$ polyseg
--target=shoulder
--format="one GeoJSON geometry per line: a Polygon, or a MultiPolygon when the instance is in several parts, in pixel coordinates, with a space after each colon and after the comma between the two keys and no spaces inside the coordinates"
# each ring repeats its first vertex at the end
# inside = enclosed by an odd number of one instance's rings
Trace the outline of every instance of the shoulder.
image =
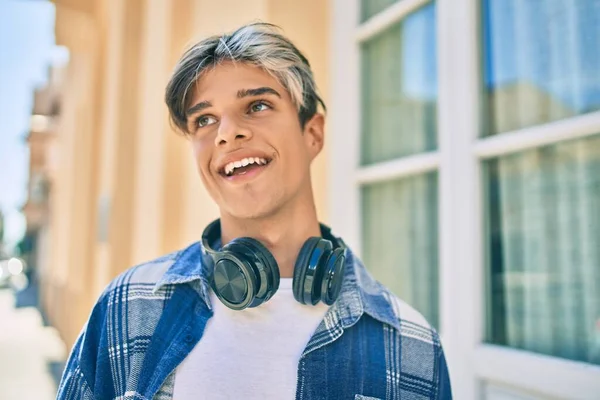
{"type": "Polygon", "coordinates": [[[366,319],[365,323],[375,328],[371,338],[379,339],[379,355],[385,362],[385,369],[389,385],[399,392],[404,391],[408,394],[426,394],[427,398],[438,399],[451,399],[451,395],[448,371],[443,348],[439,335],[434,326],[423,315],[412,306],[396,295],[387,287],[374,279],[367,271],[358,271],[365,310],[372,318],[366,319]]]}
{"type": "Polygon", "coordinates": [[[386,325],[388,329],[392,329],[399,335],[405,338],[434,345],[440,347],[440,342],[439,336],[436,330],[432,325],[423,315],[412,306],[392,292],[389,288],[379,281],[375,279],[359,260],[355,258],[354,265],[354,270],[358,285],[366,312],[378,320],[386,325]]]}
{"type": "MultiPolygon", "coordinates": [[[[121,273],[108,283],[98,298],[82,331],[86,343],[93,343],[92,347],[98,346],[100,342],[107,340],[107,336],[102,333],[109,329],[119,328],[124,323],[128,324],[128,334],[136,334],[136,329],[140,323],[149,328],[158,321],[166,300],[172,296],[173,290],[168,285],[158,288],[157,284],[169,269],[178,259],[182,251],[176,251],[131,267],[121,273]]],[[[112,336],[112,340],[118,340],[112,336]]]]}
{"type": "Polygon", "coordinates": [[[184,250],[179,250],[161,256],[157,258],[135,265],[127,269],[114,278],[106,287],[102,294],[105,295],[123,288],[124,285],[130,285],[155,286],[178,259],[184,250]]]}
{"type": "Polygon", "coordinates": [[[440,339],[437,331],[427,319],[418,311],[406,302],[395,295],[387,288],[383,287],[382,292],[389,304],[397,322],[397,331],[400,336],[412,339],[416,341],[428,343],[437,347],[441,347],[440,339]]]}
{"type": "Polygon", "coordinates": [[[393,312],[396,323],[394,327],[387,325],[384,329],[384,344],[385,352],[389,355],[386,359],[386,369],[392,372],[392,375],[403,378],[393,383],[406,390],[418,390],[430,394],[432,399],[452,399],[448,369],[444,352],[440,337],[434,326],[418,311],[406,302],[394,295],[382,285],[384,295],[393,312]]]}
{"type": "MultiPolygon", "coordinates": [[[[431,394],[431,398],[442,400],[451,400],[453,396],[445,353],[438,332],[423,315],[398,297],[390,294],[389,300],[399,322],[399,328],[395,336],[395,346],[390,347],[400,347],[399,364],[405,378],[404,384],[408,384],[411,390],[418,387],[431,394]]],[[[401,381],[400,386],[404,385],[401,381]]]]}
{"type": "Polygon", "coordinates": [[[166,300],[172,293],[168,286],[158,287],[158,283],[179,258],[183,250],[178,250],[130,267],[119,274],[108,283],[97,298],[94,310],[99,318],[109,310],[122,305],[126,305],[130,300],[149,300],[142,303],[149,305],[153,300],[166,300]]]}

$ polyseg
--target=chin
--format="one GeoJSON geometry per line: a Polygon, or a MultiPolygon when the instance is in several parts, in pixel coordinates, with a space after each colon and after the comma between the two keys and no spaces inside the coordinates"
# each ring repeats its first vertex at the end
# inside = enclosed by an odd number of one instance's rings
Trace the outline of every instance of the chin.
{"type": "Polygon", "coordinates": [[[222,213],[229,215],[236,219],[243,219],[248,220],[268,218],[278,213],[285,204],[289,203],[289,199],[283,191],[274,191],[272,187],[260,187],[262,188],[253,187],[252,190],[246,190],[235,193],[221,193],[220,200],[220,208],[222,213]]]}
{"type": "Polygon", "coordinates": [[[236,219],[245,219],[245,220],[265,218],[274,213],[273,207],[257,207],[256,204],[248,203],[240,205],[240,203],[236,203],[238,204],[229,207],[225,207],[221,210],[236,219]]]}

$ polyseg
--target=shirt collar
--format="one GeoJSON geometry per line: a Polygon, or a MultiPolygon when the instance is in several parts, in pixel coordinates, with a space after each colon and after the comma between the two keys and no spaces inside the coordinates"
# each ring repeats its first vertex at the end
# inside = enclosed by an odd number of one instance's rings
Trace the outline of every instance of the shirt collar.
{"type": "Polygon", "coordinates": [[[173,263],[167,270],[156,284],[154,288],[155,292],[167,285],[173,285],[189,283],[197,290],[203,300],[211,310],[212,309],[209,293],[209,280],[210,272],[208,269],[210,263],[203,261],[203,257],[207,256],[200,242],[195,242],[186,248],[180,251],[173,263]]]}
{"type": "Polygon", "coordinates": [[[400,329],[400,321],[392,306],[389,292],[381,283],[377,282],[367,270],[360,259],[348,248],[344,281],[342,287],[339,299],[333,304],[337,309],[341,319],[342,326],[348,327],[357,322],[364,312],[373,318],[399,329],[400,329]]]}
{"type": "MultiPolygon", "coordinates": [[[[340,294],[334,305],[341,320],[342,326],[347,327],[351,326],[358,321],[362,314],[366,313],[373,318],[399,329],[399,320],[390,300],[390,294],[386,288],[372,277],[359,258],[354,255],[352,251],[348,248],[344,280],[340,294]]],[[[155,291],[166,285],[172,285],[189,283],[196,289],[207,306],[212,309],[209,291],[210,286],[209,282],[210,270],[212,264],[207,253],[200,242],[196,242],[182,250],[175,259],[173,264],[165,273],[155,286],[155,291]]]]}

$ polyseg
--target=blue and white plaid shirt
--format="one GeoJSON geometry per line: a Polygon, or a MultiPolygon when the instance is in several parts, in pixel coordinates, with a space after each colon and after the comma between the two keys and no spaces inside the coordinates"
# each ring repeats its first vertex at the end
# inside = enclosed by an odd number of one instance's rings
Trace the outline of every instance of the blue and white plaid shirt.
{"type": "MultiPolygon", "coordinates": [[[[71,353],[59,387],[57,399],[74,399],[161,400],[172,399],[176,369],[201,338],[207,322],[214,315],[209,298],[208,265],[202,262],[202,244],[196,243],[185,249],[129,269],[114,280],[101,295],[71,353]]],[[[338,299],[330,308],[310,340],[298,362],[298,381],[295,399],[433,399],[446,400],[452,398],[447,365],[438,335],[418,312],[391,294],[388,289],[372,278],[360,261],[349,250],[343,287],[338,299]]],[[[199,398],[211,398],[210,394],[218,391],[219,387],[207,387],[199,398]]]]}

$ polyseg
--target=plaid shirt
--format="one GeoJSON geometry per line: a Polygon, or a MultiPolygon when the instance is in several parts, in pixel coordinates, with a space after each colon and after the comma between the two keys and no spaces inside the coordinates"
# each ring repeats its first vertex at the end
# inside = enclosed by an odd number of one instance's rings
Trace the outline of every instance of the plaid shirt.
{"type": "MultiPolygon", "coordinates": [[[[57,399],[114,399],[161,400],[172,399],[176,369],[201,338],[207,322],[213,314],[209,297],[209,264],[202,262],[204,252],[199,242],[186,249],[129,269],[114,280],[101,295],[72,350],[59,387],[57,399]]],[[[391,294],[388,289],[373,279],[359,260],[349,250],[343,286],[339,297],[330,308],[310,340],[298,362],[298,380],[295,399],[452,399],[447,366],[438,335],[418,312],[391,294]]],[[[207,387],[201,398],[210,398],[210,392],[219,391],[218,387],[207,387]]]]}

